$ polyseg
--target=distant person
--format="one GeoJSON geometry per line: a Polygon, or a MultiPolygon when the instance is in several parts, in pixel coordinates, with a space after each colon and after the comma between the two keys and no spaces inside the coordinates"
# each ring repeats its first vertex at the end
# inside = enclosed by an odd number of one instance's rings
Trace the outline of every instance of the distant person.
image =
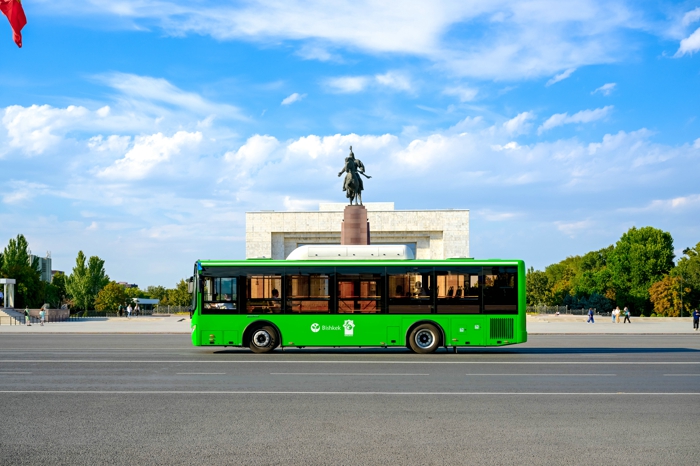
{"type": "Polygon", "coordinates": [[[692,316],[693,318],[693,327],[695,331],[697,331],[699,327],[700,319],[700,311],[697,310],[699,309],[695,309],[693,312],[692,316]]]}
{"type": "Polygon", "coordinates": [[[50,307],[51,306],[47,303],[45,303],[41,308],[39,315],[40,319],[40,325],[43,326],[45,321],[46,313],[50,307]]]}
{"type": "Polygon", "coordinates": [[[619,311],[620,313],[619,307],[617,307],[612,311],[611,316],[612,314],[612,323],[616,323],[619,319],[619,311]]]}
{"type": "Polygon", "coordinates": [[[594,324],[594,312],[592,308],[589,308],[588,313],[588,318],[587,323],[594,324]]]}
{"type": "Polygon", "coordinates": [[[134,315],[137,316],[140,314],[140,308],[138,302],[135,306],[134,311],[134,315]]]}
{"type": "Polygon", "coordinates": [[[24,312],[25,318],[25,322],[27,326],[31,326],[30,319],[30,315],[29,311],[27,307],[26,306],[24,312]]]}
{"type": "Polygon", "coordinates": [[[126,311],[127,313],[127,318],[129,319],[131,316],[132,311],[132,307],[130,303],[127,307],[126,311]]]}
{"type": "Polygon", "coordinates": [[[118,307],[118,316],[121,317],[122,317],[123,313],[123,309],[124,309],[122,305],[120,304],[118,307]]]}
{"type": "Polygon", "coordinates": [[[0,307],[3,307],[4,309],[4,295],[2,291],[0,291],[0,307]]]}
{"type": "Polygon", "coordinates": [[[623,311],[624,316],[624,320],[623,323],[631,323],[630,316],[630,312],[628,308],[629,307],[625,307],[623,311]]]}

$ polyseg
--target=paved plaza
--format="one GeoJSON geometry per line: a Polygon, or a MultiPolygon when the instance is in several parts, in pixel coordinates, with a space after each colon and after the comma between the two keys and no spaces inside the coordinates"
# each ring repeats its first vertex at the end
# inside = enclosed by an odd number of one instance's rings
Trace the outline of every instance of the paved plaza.
{"type": "MultiPolygon", "coordinates": [[[[610,317],[597,316],[594,324],[586,324],[586,316],[559,315],[541,315],[537,316],[528,316],[527,325],[528,333],[532,335],[543,334],[696,334],[700,336],[700,332],[693,332],[691,317],[677,318],[632,318],[632,324],[612,323],[610,317]]],[[[188,315],[173,315],[161,317],[145,316],[128,318],[87,318],[62,322],[46,323],[43,327],[36,323],[31,326],[15,325],[7,325],[8,320],[4,320],[0,326],[0,333],[88,333],[143,334],[155,333],[186,334],[190,333],[190,319],[188,315]]]]}

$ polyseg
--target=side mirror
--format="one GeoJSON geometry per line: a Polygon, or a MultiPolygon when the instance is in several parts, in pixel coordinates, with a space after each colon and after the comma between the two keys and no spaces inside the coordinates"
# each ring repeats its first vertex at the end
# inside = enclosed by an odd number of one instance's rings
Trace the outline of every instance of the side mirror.
{"type": "Polygon", "coordinates": [[[188,280],[187,284],[188,288],[188,293],[191,294],[194,292],[194,281],[192,277],[191,276],[188,280]]]}

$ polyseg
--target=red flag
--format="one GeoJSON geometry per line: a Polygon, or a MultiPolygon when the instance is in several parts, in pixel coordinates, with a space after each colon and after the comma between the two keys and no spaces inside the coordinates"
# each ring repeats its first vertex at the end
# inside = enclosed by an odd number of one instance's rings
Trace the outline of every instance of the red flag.
{"type": "Polygon", "coordinates": [[[22,46],[22,41],[21,30],[27,23],[25,14],[20,0],[0,0],[0,11],[5,14],[9,21],[13,31],[13,38],[15,43],[21,48],[22,46]]]}

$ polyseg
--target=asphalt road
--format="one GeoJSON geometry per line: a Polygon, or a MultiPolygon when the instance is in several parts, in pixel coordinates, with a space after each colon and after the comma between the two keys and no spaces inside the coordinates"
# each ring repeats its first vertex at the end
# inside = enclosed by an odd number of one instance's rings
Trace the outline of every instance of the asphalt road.
{"type": "Polygon", "coordinates": [[[369,349],[311,349],[278,351],[260,356],[238,349],[192,348],[187,335],[2,335],[0,349],[0,464],[417,464],[700,464],[700,335],[644,336],[532,336],[527,345],[417,356],[403,350],[369,349]]]}

